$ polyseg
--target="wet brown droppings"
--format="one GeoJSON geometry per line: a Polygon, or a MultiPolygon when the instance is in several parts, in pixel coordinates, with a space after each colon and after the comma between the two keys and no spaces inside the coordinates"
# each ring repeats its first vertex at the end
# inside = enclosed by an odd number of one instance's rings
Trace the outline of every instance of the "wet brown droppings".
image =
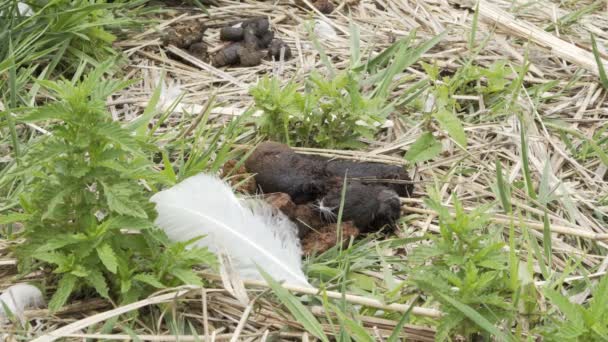
{"type": "Polygon", "coordinates": [[[340,243],[345,247],[347,246],[351,238],[356,238],[359,234],[359,229],[351,222],[345,222],[340,225],[342,238],[341,241],[338,241],[338,228],[336,224],[330,224],[322,227],[316,231],[312,232],[302,239],[302,249],[304,254],[319,254],[324,252],[340,243]]]}
{"type": "Polygon", "coordinates": [[[274,55],[274,51],[284,49],[284,59],[291,59],[291,52],[288,46],[281,39],[275,39],[275,34],[270,29],[270,24],[267,18],[263,17],[259,17],[240,22],[236,22],[220,29],[220,39],[224,41],[233,42],[219,50],[213,58],[213,64],[218,67],[231,65],[252,66],[259,65],[267,54],[271,59],[274,55]],[[264,52],[265,49],[269,49],[268,53],[264,52]]]}
{"type": "Polygon", "coordinates": [[[268,142],[259,145],[245,162],[246,169],[255,174],[256,182],[261,191],[267,193],[282,192],[288,194],[296,205],[305,205],[313,211],[313,216],[319,218],[325,223],[335,222],[342,198],[342,189],[344,182],[344,174],[348,171],[343,216],[343,221],[352,221],[363,232],[375,231],[387,225],[393,225],[400,216],[400,207],[399,196],[409,197],[413,190],[406,171],[399,167],[375,163],[359,163],[298,154],[284,144],[268,142]],[[398,180],[402,184],[393,184],[398,180]]]}
{"type": "Polygon", "coordinates": [[[329,14],[333,12],[334,8],[334,6],[330,1],[326,0],[318,0],[313,2],[313,4],[321,13],[325,14],[329,14]]]}
{"type": "Polygon", "coordinates": [[[186,21],[168,28],[163,34],[161,39],[164,46],[173,45],[179,48],[185,49],[189,49],[193,44],[202,42],[206,27],[203,23],[194,21],[186,21]]]}
{"type": "Polygon", "coordinates": [[[281,52],[283,49],[283,58],[284,60],[288,60],[292,58],[292,55],[290,47],[283,41],[280,39],[274,39],[270,44],[269,51],[268,49],[268,54],[269,58],[273,58],[275,60],[280,60],[281,58],[281,52]]]}

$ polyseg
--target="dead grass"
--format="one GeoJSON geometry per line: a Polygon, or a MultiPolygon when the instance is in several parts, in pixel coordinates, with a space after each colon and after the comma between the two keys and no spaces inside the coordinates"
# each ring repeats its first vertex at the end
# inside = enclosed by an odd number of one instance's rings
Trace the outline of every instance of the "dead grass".
{"type": "MultiPolygon", "coordinates": [[[[563,272],[576,255],[584,265],[569,276],[576,277],[591,273],[596,277],[603,276],[608,268],[606,249],[608,245],[608,167],[597,158],[581,159],[563,142],[556,125],[579,134],[571,137],[573,146],[584,144],[582,137],[592,138],[608,119],[608,93],[599,86],[588,32],[594,32],[600,46],[608,46],[608,3],[600,1],[481,1],[476,42],[489,38],[488,43],[475,58],[475,63],[484,66],[503,59],[519,65],[528,56],[531,66],[524,80],[529,84],[545,84],[555,80],[557,86],[541,94],[547,99],[539,102],[529,93],[516,100],[523,116],[511,112],[496,117],[484,106],[482,97],[472,97],[482,109],[468,114],[464,123],[470,146],[464,151],[453,142],[446,141],[443,155],[432,162],[410,167],[415,174],[417,197],[424,196],[426,186],[437,185],[446,207],[452,194],[456,194],[468,210],[499,200],[492,188],[496,181],[495,159],[505,165],[507,181],[512,182],[522,178],[523,160],[521,155],[520,120],[525,124],[529,148],[529,164],[534,183],[546,182],[557,198],[550,205],[542,206],[523,190],[511,193],[516,220],[498,211],[492,213],[492,222],[506,227],[513,222],[518,231],[527,229],[542,242],[543,214],[546,209],[551,224],[553,252],[553,270],[563,272]],[[565,25],[558,21],[566,15],[591,5],[596,9],[565,25]]],[[[168,81],[178,83],[185,96],[172,121],[190,122],[205,105],[214,93],[220,105],[211,111],[218,122],[243,113],[252,102],[247,90],[264,74],[273,74],[284,79],[301,79],[312,70],[324,68],[303,24],[310,19],[323,20],[337,31],[336,39],[322,39],[325,50],[336,66],[345,68],[349,59],[348,25],[351,18],[360,27],[362,48],[372,55],[389,46],[393,41],[415,29],[422,41],[447,29],[447,37],[421,60],[439,65],[444,72],[453,72],[471,55],[468,41],[475,7],[463,1],[431,0],[408,0],[340,1],[339,10],[326,16],[316,12],[306,0],[300,8],[289,1],[220,1],[221,6],[209,9],[212,20],[200,12],[177,9],[157,27],[117,44],[129,58],[128,77],[141,80],[131,88],[109,100],[110,110],[117,120],[131,120],[138,116],[150,98],[161,72],[166,72],[168,81]],[[258,67],[218,69],[173,47],[164,49],[159,46],[158,32],[174,21],[201,20],[212,26],[241,18],[244,14],[269,16],[278,35],[290,45],[296,57],[286,62],[264,62],[258,67]]],[[[266,288],[250,287],[249,303],[238,302],[218,281],[212,281],[207,289],[186,289],[159,295],[134,304],[109,310],[96,300],[75,304],[52,317],[44,310],[29,313],[31,317],[40,317],[39,326],[29,328],[31,336],[47,334],[33,341],[101,339],[130,340],[163,341],[225,340],[312,339],[286,310],[269,299],[266,288]],[[101,330],[103,323],[121,313],[160,303],[166,316],[153,321],[129,323],[132,334],[112,335],[101,330]],[[179,336],[178,326],[186,317],[205,333],[199,337],[179,336]]],[[[299,149],[303,152],[404,165],[403,154],[422,132],[418,123],[424,112],[394,113],[394,125],[364,151],[344,151],[299,149]]],[[[419,198],[403,199],[404,226],[400,237],[410,237],[437,230],[436,216],[419,198]]],[[[360,322],[379,339],[387,338],[397,321],[363,315],[360,322]]],[[[403,332],[411,340],[432,341],[434,333],[420,321],[420,326],[406,326],[403,332]]],[[[11,257],[3,253],[5,260],[1,262],[3,288],[15,280],[11,257]]],[[[219,46],[218,31],[210,28],[204,39],[212,46],[219,46]]],[[[414,82],[427,76],[416,66],[405,71],[402,76],[415,76],[414,82]]],[[[327,313],[323,307],[311,307],[314,315],[324,318],[327,313]]],[[[112,325],[122,327],[127,318],[121,317],[112,325]]],[[[323,325],[324,332],[334,334],[335,327],[323,325]]]]}

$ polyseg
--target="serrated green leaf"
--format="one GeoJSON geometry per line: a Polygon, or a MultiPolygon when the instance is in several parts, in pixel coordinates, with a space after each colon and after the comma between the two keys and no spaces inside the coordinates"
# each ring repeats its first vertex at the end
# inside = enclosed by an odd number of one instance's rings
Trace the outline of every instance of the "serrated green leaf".
{"type": "Polygon", "coordinates": [[[147,218],[147,214],[144,211],[139,204],[133,202],[130,198],[131,193],[128,189],[119,185],[110,186],[102,182],[108,206],[111,210],[123,215],[126,215],[141,218],[147,218]]]}
{"type": "Polygon", "coordinates": [[[329,342],[328,338],[325,334],[322,327],[315,317],[306,308],[297,298],[284,288],[267,273],[258,266],[258,270],[272,289],[275,294],[279,299],[288,309],[300,324],[309,332],[324,342],[329,342]]]}
{"type": "Polygon", "coordinates": [[[50,240],[36,250],[36,252],[48,252],[56,250],[71,244],[79,243],[86,239],[86,236],[83,234],[60,234],[60,235],[50,240]]]}
{"type": "Polygon", "coordinates": [[[89,270],[88,276],[85,278],[87,283],[89,283],[97,292],[99,294],[104,298],[109,299],[109,292],[107,284],[105,279],[103,275],[100,271],[96,270],[89,270]]]}
{"type": "Polygon", "coordinates": [[[427,132],[421,135],[412,145],[405,155],[405,159],[413,163],[426,161],[438,156],[442,149],[442,145],[438,142],[432,134],[427,132]]]}
{"type": "Polygon", "coordinates": [[[199,285],[199,286],[203,285],[201,280],[199,276],[191,270],[190,269],[174,268],[169,271],[169,273],[173,275],[187,285],[199,285]]]}
{"type": "Polygon", "coordinates": [[[596,287],[593,291],[593,300],[590,305],[589,310],[593,316],[598,318],[605,317],[608,323],[608,305],[605,304],[608,303],[608,276],[603,276],[600,280],[596,287]]]}
{"type": "Polygon", "coordinates": [[[156,288],[163,288],[167,287],[163,285],[154,275],[150,274],[139,273],[133,277],[133,280],[139,281],[147,284],[156,288]]]}
{"type": "Polygon", "coordinates": [[[66,190],[58,192],[54,195],[48,203],[47,210],[43,213],[42,217],[42,221],[47,219],[52,218],[52,216],[60,205],[61,204],[62,204],[64,199],[63,199],[66,193],[66,190]]]}
{"type": "Polygon", "coordinates": [[[0,225],[3,225],[12,223],[25,221],[31,217],[31,215],[30,214],[20,213],[12,213],[4,215],[0,215],[0,225]]]}
{"type": "Polygon", "coordinates": [[[60,309],[67,301],[67,300],[73,291],[75,287],[77,279],[74,275],[67,274],[62,277],[58,284],[57,289],[53,296],[49,302],[49,310],[53,313],[60,309]]]}
{"type": "Polygon", "coordinates": [[[462,321],[466,318],[462,314],[458,312],[459,313],[451,313],[442,317],[439,323],[435,337],[435,341],[442,342],[448,340],[451,331],[455,328],[462,324],[462,321]]]}
{"type": "Polygon", "coordinates": [[[458,144],[464,148],[468,147],[467,146],[467,137],[461,122],[455,114],[451,110],[447,109],[441,109],[432,115],[438,121],[440,125],[458,144]]]}
{"type": "Polygon", "coordinates": [[[111,246],[107,243],[106,243],[96,248],[98,256],[104,265],[107,269],[109,271],[115,274],[117,270],[118,263],[117,258],[111,246]]]}
{"type": "Polygon", "coordinates": [[[121,279],[121,290],[120,290],[124,297],[128,293],[129,293],[132,288],[132,286],[133,284],[131,279],[121,279]]]}
{"type": "Polygon", "coordinates": [[[514,341],[514,339],[500,330],[489,321],[472,308],[469,306],[449,296],[442,293],[438,293],[436,294],[449,303],[455,308],[472,321],[476,323],[480,328],[493,335],[501,341],[514,341]]]}
{"type": "Polygon", "coordinates": [[[64,266],[69,263],[69,261],[67,257],[59,253],[35,253],[33,256],[34,258],[51,264],[55,264],[59,266],[64,266]]]}

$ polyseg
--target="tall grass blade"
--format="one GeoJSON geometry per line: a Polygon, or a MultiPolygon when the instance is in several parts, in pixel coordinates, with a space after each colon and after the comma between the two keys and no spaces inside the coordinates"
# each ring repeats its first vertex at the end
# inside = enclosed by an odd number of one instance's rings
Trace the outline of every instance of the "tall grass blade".
{"type": "Polygon", "coordinates": [[[355,23],[355,22],[349,14],[350,20],[349,19],[350,39],[350,54],[351,52],[350,61],[351,67],[357,66],[360,62],[360,34],[359,27],[355,23]]]}
{"type": "MultiPolygon", "coordinates": [[[[387,340],[387,342],[397,342],[401,340],[399,340],[402,329],[409,320],[410,315],[414,307],[412,303],[408,309],[401,317],[399,321],[393,330],[391,334],[387,340]]],[[[413,303],[416,303],[419,297],[420,296],[416,296],[412,302],[413,303]]]]}
{"type": "Polygon", "coordinates": [[[552,241],[550,225],[549,219],[546,209],[543,218],[543,243],[545,258],[550,270],[553,263],[552,256],[552,241]]]}
{"type": "Polygon", "coordinates": [[[477,1],[472,20],[472,24],[471,31],[469,39],[469,50],[473,51],[474,50],[477,31],[478,29],[479,9],[479,1],[477,1]]]}
{"type": "Polygon", "coordinates": [[[512,206],[510,200],[510,192],[507,187],[503,174],[502,166],[501,162],[497,158],[496,162],[497,184],[499,195],[503,209],[507,214],[512,214],[512,206]]]}
{"type": "Polygon", "coordinates": [[[425,42],[415,48],[410,48],[409,46],[405,45],[400,46],[396,53],[393,61],[384,71],[381,75],[381,83],[375,90],[372,96],[374,98],[378,97],[382,99],[387,98],[394,86],[393,80],[395,76],[416,62],[420,58],[422,54],[428,51],[441,41],[446,34],[445,31],[440,34],[425,42]]]}
{"type": "Polygon", "coordinates": [[[532,177],[529,164],[528,148],[523,120],[520,120],[520,129],[521,151],[521,155],[523,168],[526,187],[529,196],[533,199],[537,199],[536,193],[533,186],[532,177]]]}
{"type": "Polygon", "coordinates": [[[471,307],[454,299],[451,297],[442,293],[438,293],[436,294],[449,303],[468,318],[477,324],[481,328],[495,337],[500,341],[515,341],[512,337],[504,333],[496,327],[489,321],[471,307]]]}
{"type": "Polygon", "coordinates": [[[316,318],[312,314],[297,298],[284,288],[267,273],[262,268],[258,267],[259,272],[264,278],[280,301],[284,304],[299,323],[309,332],[324,342],[329,342],[328,338],[325,334],[322,327],[316,318]]]}
{"type": "Polygon", "coordinates": [[[591,39],[593,54],[597,64],[599,73],[600,81],[603,87],[608,90],[608,76],[606,72],[605,67],[603,63],[603,59],[601,57],[594,34],[592,32],[591,34],[591,39]]]}

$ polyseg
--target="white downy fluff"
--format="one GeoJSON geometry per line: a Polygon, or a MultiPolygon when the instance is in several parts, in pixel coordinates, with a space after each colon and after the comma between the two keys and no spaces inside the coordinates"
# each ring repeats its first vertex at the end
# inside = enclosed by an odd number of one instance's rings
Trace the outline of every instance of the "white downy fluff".
{"type": "Polygon", "coordinates": [[[6,289],[0,296],[0,321],[5,321],[8,319],[8,315],[4,310],[4,306],[6,306],[12,314],[22,320],[24,319],[23,314],[25,310],[39,308],[44,306],[44,300],[41,291],[36,287],[32,285],[22,283],[13,285],[6,289]],[[3,301],[4,305],[1,304],[3,301]]]}
{"type": "Polygon", "coordinates": [[[301,249],[296,232],[296,226],[283,214],[275,210],[268,204],[260,200],[250,200],[241,202],[235,195],[229,185],[215,176],[200,174],[185,180],[173,187],[155,194],[150,200],[155,203],[159,215],[156,222],[173,241],[184,241],[203,235],[208,235],[196,243],[200,246],[205,246],[215,253],[224,251],[229,254],[241,278],[263,280],[263,278],[256,268],[256,264],[275,279],[293,285],[310,286],[301,268],[301,249]]]}
{"type": "Polygon", "coordinates": [[[321,39],[324,40],[335,40],[339,37],[335,30],[331,25],[326,22],[322,20],[315,20],[313,32],[321,39]]]}

